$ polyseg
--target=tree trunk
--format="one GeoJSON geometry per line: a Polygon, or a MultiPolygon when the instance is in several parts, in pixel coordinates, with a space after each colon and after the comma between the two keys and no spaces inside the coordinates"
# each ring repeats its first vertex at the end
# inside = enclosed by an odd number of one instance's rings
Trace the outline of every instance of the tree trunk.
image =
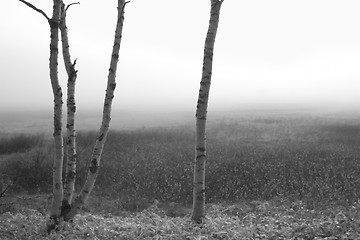
{"type": "Polygon", "coordinates": [[[110,66],[109,70],[107,87],[106,92],[103,109],[103,117],[101,126],[97,136],[96,142],[93,151],[86,181],[80,193],[76,198],[73,203],[69,212],[64,215],[64,220],[71,219],[76,215],[79,210],[86,202],[94,186],[98,173],[102,151],[106,140],[109,128],[111,117],[111,111],[112,101],[114,96],[114,92],[116,85],[116,80],[115,82],[121,40],[122,36],[123,23],[124,19],[124,9],[126,4],[125,0],[118,0],[118,15],[113,48],[111,58],[110,66]]]}
{"type": "Polygon", "coordinates": [[[51,82],[54,98],[54,131],[53,135],[55,144],[55,156],[53,164],[53,199],[52,206],[50,212],[50,217],[55,223],[59,221],[58,217],[60,216],[63,197],[62,166],[63,168],[63,146],[62,123],[62,107],[63,103],[62,96],[62,90],[59,83],[58,74],[58,55],[59,29],[59,25],[61,13],[61,8],[62,0],[53,0],[53,13],[52,17],[49,21],[51,32],[50,55],[49,63],[50,71],[50,76],[51,82]]]}
{"type": "Polygon", "coordinates": [[[63,3],[62,0],[53,0],[53,7],[52,18],[48,17],[45,12],[24,0],[18,0],[31,8],[40,13],[46,18],[50,26],[50,56],[49,60],[50,78],[54,99],[54,116],[53,121],[54,127],[53,138],[54,136],[55,154],[53,165],[53,199],[50,211],[50,221],[48,224],[48,231],[50,231],[56,227],[60,221],[61,215],[63,209],[62,205],[63,199],[63,185],[62,174],[64,154],[62,127],[62,107],[63,103],[62,96],[62,90],[59,83],[58,74],[58,58],[59,28],[61,17],[61,12],[63,3]]]}
{"type": "Polygon", "coordinates": [[[76,109],[75,98],[75,86],[77,75],[77,71],[75,68],[76,60],[72,64],[69,47],[68,32],[66,22],[66,12],[70,4],[66,9],[64,3],[62,3],[61,12],[61,19],[59,28],[61,32],[62,47],[63,55],[64,62],[68,77],[67,90],[67,122],[66,126],[67,130],[66,153],[66,175],[64,191],[64,195],[63,206],[67,206],[71,204],[75,189],[76,165],[76,142],[75,119],[75,113],[76,109]]]}
{"type": "Polygon", "coordinates": [[[209,93],[211,81],[212,69],[213,52],[217,29],[218,27],[219,17],[221,5],[224,0],[211,0],[211,12],[209,26],[205,42],[203,64],[202,75],[196,111],[196,135],[194,168],[193,191],[193,205],[192,220],[197,223],[202,223],[205,217],[205,174],[206,152],[206,135],[205,137],[207,110],[209,93]]]}

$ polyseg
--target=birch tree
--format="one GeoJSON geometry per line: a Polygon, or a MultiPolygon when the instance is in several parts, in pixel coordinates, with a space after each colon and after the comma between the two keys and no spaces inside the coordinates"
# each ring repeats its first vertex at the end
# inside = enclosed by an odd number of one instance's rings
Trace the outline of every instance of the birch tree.
{"type": "Polygon", "coordinates": [[[60,216],[63,197],[62,169],[63,165],[63,145],[62,122],[62,107],[63,103],[62,96],[62,90],[59,82],[58,73],[58,58],[59,26],[61,15],[62,0],[53,0],[53,10],[51,19],[48,17],[45,12],[31,4],[23,0],[20,1],[43,15],[48,21],[50,28],[50,56],[49,60],[50,78],[54,100],[54,109],[53,126],[54,130],[53,134],[55,147],[55,157],[53,163],[53,199],[50,211],[50,218],[54,220],[54,222],[58,222],[58,216],[60,216]]]}
{"type": "Polygon", "coordinates": [[[77,196],[68,212],[64,213],[64,220],[72,219],[77,213],[87,200],[94,186],[98,172],[102,153],[107,136],[109,128],[111,117],[111,113],[112,101],[114,97],[114,91],[116,87],[116,77],[117,65],[119,57],[120,43],[121,43],[123,26],[124,18],[124,11],[125,5],[129,2],[125,2],[125,0],[118,0],[118,10],[117,23],[115,32],[115,36],[113,45],[111,58],[107,81],[107,86],[105,98],[104,100],[102,124],[97,135],[96,142],[92,153],[91,160],[87,177],[86,181],[79,195],[77,196]]]}
{"type": "Polygon", "coordinates": [[[206,138],[205,134],[206,130],[206,124],[208,100],[211,81],[212,71],[213,53],[215,40],[218,26],[220,10],[222,4],[224,0],[211,0],[211,9],[209,26],[205,42],[203,62],[202,75],[196,110],[196,128],[195,151],[194,169],[193,190],[193,201],[192,220],[197,223],[202,223],[205,217],[205,174],[206,152],[206,138]]]}
{"type": "Polygon", "coordinates": [[[86,202],[93,188],[98,172],[101,156],[108,132],[111,118],[111,112],[112,102],[116,85],[116,75],[124,18],[124,9],[126,4],[125,0],[118,0],[118,14],[115,35],[108,76],[106,93],[103,108],[103,117],[91,158],[88,175],[85,183],[80,193],[73,202],[73,198],[75,187],[76,165],[76,147],[75,114],[76,109],[75,100],[75,84],[77,76],[77,70],[75,70],[76,61],[72,62],[70,55],[68,38],[66,20],[66,11],[73,3],[66,7],[62,0],[53,0],[53,14],[51,19],[45,13],[45,12],[31,4],[23,0],[19,0],[31,8],[40,13],[47,19],[50,26],[51,33],[50,48],[50,57],[49,61],[50,75],[54,98],[54,139],[56,151],[53,166],[53,200],[50,212],[50,220],[48,224],[48,232],[57,227],[62,220],[70,220],[77,214],[79,210],[86,202]],[[59,30],[61,30],[62,48],[66,71],[68,75],[67,94],[67,159],[65,189],[65,197],[64,194],[62,174],[64,151],[62,129],[62,91],[59,83],[58,74],[58,54],[59,30]]]}
{"type": "Polygon", "coordinates": [[[66,176],[64,190],[64,197],[62,205],[67,207],[71,203],[75,190],[76,164],[76,142],[75,119],[76,106],[75,99],[75,87],[77,75],[77,71],[75,68],[76,60],[72,63],[71,59],[69,43],[68,32],[66,21],[66,14],[68,9],[72,4],[65,7],[65,3],[62,3],[61,12],[61,17],[59,26],[61,34],[62,48],[63,58],[66,71],[68,76],[67,91],[67,122],[66,127],[67,131],[66,150],[66,176]]]}

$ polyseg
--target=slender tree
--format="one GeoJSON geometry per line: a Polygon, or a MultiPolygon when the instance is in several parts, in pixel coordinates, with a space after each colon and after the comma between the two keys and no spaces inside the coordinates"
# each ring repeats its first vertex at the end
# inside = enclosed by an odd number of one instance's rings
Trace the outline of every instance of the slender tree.
{"type": "Polygon", "coordinates": [[[50,78],[54,99],[54,118],[53,122],[54,126],[54,130],[53,134],[55,146],[55,157],[53,163],[53,200],[50,212],[50,217],[54,222],[58,223],[58,216],[60,216],[63,197],[62,168],[63,166],[63,146],[62,123],[62,107],[63,103],[62,96],[62,90],[59,82],[58,73],[58,58],[59,26],[61,14],[61,10],[62,0],[53,0],[53,7],[52,18],[49,18],[44,12],[33,5],[23,0],[19,0],[43,15],[47,19],[50,26],[50,56],[49,60],[50,78]]]}
{"type": "Polygon", "coordinates": [[[75,3],[69,5],[65,7],[65,3],[62,3],[61,10],[61,18],[59,27],[61,32],[61,36],[63,57],[65,68],[68,76],[67,91],[67,122],[66,127],[67,131],[66,152],[66,176],[64,189],[64,193],[63,206],[68,206],[72,201],[75,189],[76,165],[76,142],[75,119],[76,106],[75,99],[75,86],[77,75],[77,71],[75,68],[76,60],[72,63],[70,53],[68,35],[68,31],[66,21],[66,14],[69,7],[75,3]]]}
{"type": "Polygon", "coordinates": [[[103,120],[96,141],[90,163],[88,175],[85,183],[79,195],[73,200],[75,186],[76,166],[76,147],[75,114],[76,109],[75,100],[75,84],[77,76],[77,70],[75,70],[76,59],[73,63],[70,56],[66,19],[66,11],[73,3],[66,7],[62,0],[53,0],[53,15],[51,20],[42,10],[23,0],[19,0],[36,11],[42,14],[49,22],[51,31],[50,58],[50,76],[54,97],[54,137],[56,152],[53,167],[53,202],[50,211],[50,221],[48,224],[48,232],[56,228],[61,220],[70,220],[77,214],[79,210],[86,202],[93,188],[98,172],[101,156],[108,132],[111,118],[111,109],[114,92],[116,85],[116,75],[124,18],[124,9],[126,4],[125,0],[118,0],[118,18],[116,26],[115,37],[108,76],[108,80],[103,111],[103,120]],[[58,54],[59,30],[61,30],[62,48],[66,71],[68,75],[67,93],[68,97],[67,102],[67,159],[65,189],[63,189],[63,185],[62,174],[64,151],[62,131],[62,92],[58,78],[58,54]]]}
{"type": "Polygon", "coordinates": [[[108,75],[108,79],[106,93],[104,101],[103,110],[103,115],[102,122],[101,126],[97,135],[95,146],[94,146],[88,173],[86,181],[80,193],[76,198],[73,203],[69,212],[64,215],[64,219],[70,219],[74,217],[87,200],[94,186],[97,177],[102,153],[107,136],[109,128],[111,117],[111,113],[112,101],[114,97],[114,92],[116,85],[115,78],[116,80],[117,62],[118,64],[120,46],[121,42],[124,18],[124,11],[125,5],[129,2],[125,2],[125,0],[118,0],[118,18],[115,33],[115,37],[112,52],[109,71],[108,75]]]}
{"type": "Polygon", "coordinates": [[[220,10],[222,4],[224,0],[211,0],[211,11],[208,31],[205,42],[202,75],[196,110],[196,135],[194,168],[193,191],[193,205],[192,220],[197,223],[202,223],[205,217],[205,174],[206,152],[206,138],[205,134],[206,130],[206,122],[209,93],[211,81],[212,71],[213,53],[215,40],[218,26],[220,10]]]}

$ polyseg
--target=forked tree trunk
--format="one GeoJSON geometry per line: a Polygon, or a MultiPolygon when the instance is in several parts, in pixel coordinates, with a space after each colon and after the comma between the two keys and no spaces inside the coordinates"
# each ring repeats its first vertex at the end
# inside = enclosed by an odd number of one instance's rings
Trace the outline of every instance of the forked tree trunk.
{"type": "Polygon", "coordinates": [[[50,76],[54,97],[54,136],[56,152],[53,167],[53,202],[50,211],[50,223],[48,223],[48,232],[57,227],[61,219],[67,220],[72,219],[86,202],[93,188],[98,172],[101,156],[109,127],[112,102],[116,85],[115,80],[121,40],[124,17],[124,9],[126,4],[125,0],[118,0],[118,18],[116,27],[115,36],[108,77],[108,80],[103,111],[103,120],[94,147],[88,174],[86,181],[80,193],[74,201],[72,201],[74,190],[76,170],[76,154],[75,115],[76,108],[75,101],[75,85],[77,74],[75,67],[76,60],[72,64],[69,49],[66,21],[66,10],[71,4],[66,7],[61,0],[53,0],[53,15],[51,19],[40,9],[29,3],[24,0],[19,0],[31,8],[40,13],[47,19],[50,25],[51,33],[50,56],[50,76]],[[61,31],[63,55],[68,78],[67,92],[68,96],[67,105],[68,112],[67,119],[67,155],[68,159],[66,172],[65,193],[65,198],[63,189],[62,172],[64,152],[62,130],[62,92],[58,78],[58,55],[59,27],[61,31]]]}
{"type": "Polygon", "coordinates": [[[117,65],[119,57],[119,53],[122,35],[123,24],[124,20],[124,9],[126,4],[125,0],[118,0],[118,18],[115,32],[115,36],[111,58],[106,92],[103,109],[103,117],[101,126],[98,133],[96,141],[91,158],[89,169],[86,181],[80,193],[76,198],[71,206],[71,210],[63,215],[65,220],[71,219],[77,214],[80,209],[86,202],[94,186],[97,177],[102,153],[107,136],[109,128],[111,117],[111,111],[112,101],[114,97],[114,92],[116,85],[116,77],[117,65]]]}
{"type": "Polygon", "coordinates": [[[67,10],[70,5],[65,8],[65,4],[62,2],[61,13],[61,19],[59,27],[61,32],[62,49],[64,62],[66,70],[68,76],[67,91],[67,122],[66,126],[67,130],[66,153],[66,176],[64,190],[64,194],[63,205],[66,206],[70,205],[74,194],[75,188],[76,166],[76,161],[77,157],[76,152],[76,142],[75,119],[75,113],[76,109],[75,98],[75,86],[77,75],[77,71],[75,68],[76,60],[72,64],[69,47],[68,33],[66,21],[66,14],[67,10]]]}
{"type": "Polygon", "coordinates": [[[193,203],[192,220],[197,223],[202,223],[205,217],[205,174],[206,152],[206,138],[205,134],[206,128],[206,123],[208,100],[210,87],[212,71],[213,51],[218,25],[221,5],[224,0],[211,0],[211,12],[209,26],[205,42],[203,64],[202,75],[196,111],[196,135],[194,168],[193,191],[193,203]]]}

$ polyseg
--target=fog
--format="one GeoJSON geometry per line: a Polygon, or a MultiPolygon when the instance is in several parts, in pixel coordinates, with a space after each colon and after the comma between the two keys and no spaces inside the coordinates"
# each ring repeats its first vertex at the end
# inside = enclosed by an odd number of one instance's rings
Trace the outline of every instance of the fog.
{"type": "MultiPolygon", "coordinates": [[[[234,1],[226,0],[222,6],[219,28],[215,46],[213,72],[209,106],[209,111],[228,111],[251,108],[267,108],[283,106],[291,109],[300,106],[323,108],[358,108],[360,103],[358,92],[360,88],[360,33],[359,29],[360,19],[360,2],[355,0],[350,1],[320,0],[290,1],[284,0],[234,1]]],[[[117,87],[113,104],[115,114],[126,115],[130,112],[167,113],[184,112],[194,114],[201,75],[204,40],[208,26],[210,1],[145,1],[133,0],[126,6],[124,27],[117,78],[117,87]]],[[[40,109],[52,112],[52,95],[49,77],[48,61],[49,55],[49,27],[44,17],[18,1],[1,1],[0,27],[2,31],[0,41],[0,87],[0,108],[3,112],[40,109]]],[[[89,111],[101,113],[107,78],[116,18],[116,1],[97,2],[84,0],[80,5],[71,6],[68,13],[68,22],[71,54],[73,59],[78,59],[77,105],[79,114],[89,111]]],[[[51,1],[32,0],[32,3],[50,15],[52,10],[51,1]]],[[[67,79],[60,58],[59,74],[64,93],[67,79]]]]}

